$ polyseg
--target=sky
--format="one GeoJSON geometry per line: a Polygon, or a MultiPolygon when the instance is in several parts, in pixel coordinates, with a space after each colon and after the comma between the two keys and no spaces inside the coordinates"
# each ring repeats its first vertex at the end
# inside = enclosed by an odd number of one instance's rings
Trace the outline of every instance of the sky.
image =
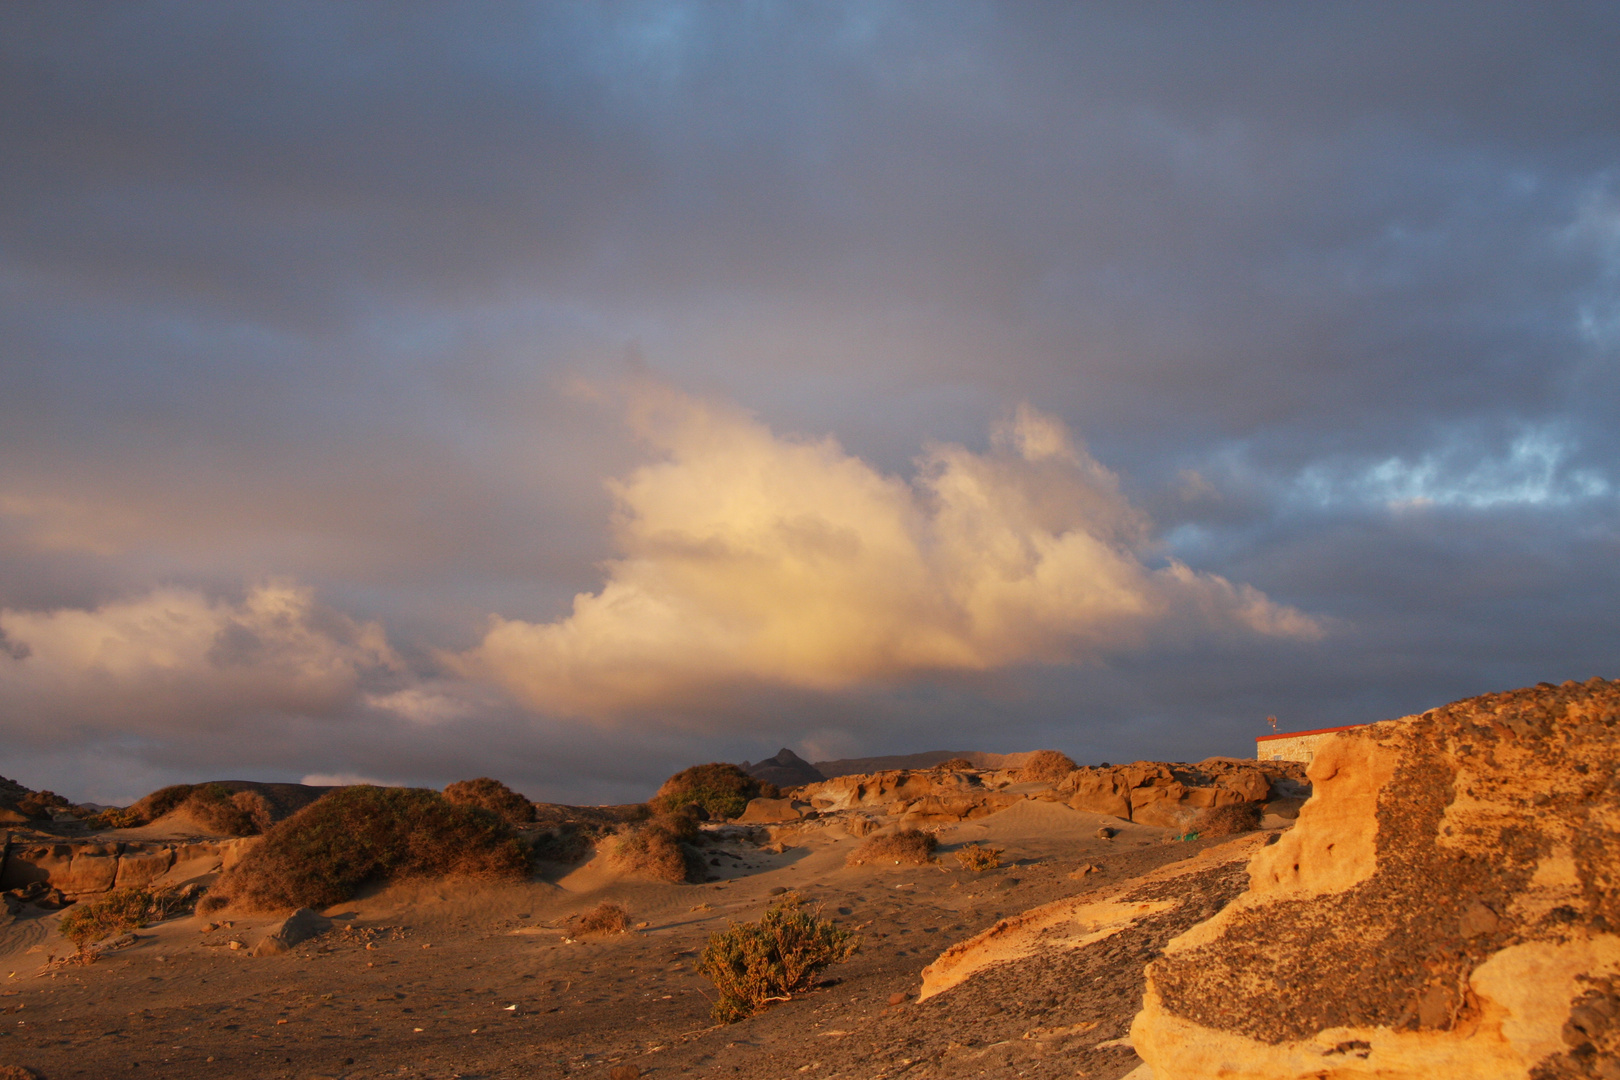
{"type": "Polygon", "coordinates": [[[495,775],[536,800],[637,801],[684,765],[796,751],[812,760],[928,750],[1062,750],[1082,763],[1252,754],[1255,735],[1396,717],[1481,692],[1620,673],[1620,64],[1620,9],[1605,3],[894,4],[890,3],[9,4],[0,13],[0,774],[81,800],[121,804],[165,783],[223,778],[417,784],[495,775]]]}

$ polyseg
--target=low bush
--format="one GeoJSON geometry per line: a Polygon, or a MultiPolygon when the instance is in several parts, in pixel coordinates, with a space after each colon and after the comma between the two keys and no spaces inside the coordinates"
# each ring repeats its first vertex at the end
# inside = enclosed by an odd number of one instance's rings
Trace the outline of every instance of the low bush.
{"type": "Polygon", "coordinates": [[[659,789],[651,803],[654,809],[669,812],[694,802],[702,806],[712,819],[720,820],[740,817],[750,800],[764,795],[764,784],[734,764],[712,763],[691,767],[669,778],[659,789]]]}
{"type": "Polygon", "coordinates": [[[760,1013],[770,1002],[785,1000],[812,987],[816,975],[827,966],[846,960],[858,950],[860,942],[848,932],[819,917],[819,911],[806,911],[799,895],[790,893],[764,913],[758,923],[734,923],[711,936],[698,964],[698,970],[713,982],[719,995],[712,1008],[712,1018],[719,1023],[732,1023],[760,1013]]]}
{"type": "Polygon", "coordinates": [[[957,757],[946,761],[934,766],[935,769],[946,771],[962,771],[973,770],[977,768],[969,759],[957,757]]]}
{"type": "Polygon", "coordinates": [[[499,781],[486,777],[449,784],[444,790],[444,797],[453,804],[475,806],[491,811],[511,824],[526,824],[535,820],[534,804],[499,781]]]}
{"type": "Polygon", "coordinates": [[[138,818],[142,824],[149,823],[172,811],[187,799],[195,789],[196,785],[180,784],[165,787],[150,793],[129,807],[128,812],[138,818]]]}
{"type": "Polygon", "coordinates": [[[982,846],[975,844],[960,848],[954,853],[962,868],[978,873],[1001,866],[1002,849],[982,846]]]}
{"type": "Polygon", "coordinates": [[[203,891],[201,886],[194,884],[178,888],[147,889],[125,888],[108,893],[97,899],[76,904],[61,917],[58,927],[60,933],[74,943],[82,954],[93,943],[111,935],[138,928],[188,913],[195,907],[203,891]]]}
{"type": "Polygon", "coordinates": [[[60,919],[57,929],[83,953],[93,943],[114,934],[146,926],[148,922],[165,916],[153,912],[154,894],[141,888],[126,888],[112,892],[96,900],[80,903],[69,909],[60,919]]]}
{"type": "Polygon", "coordinates": [[[848,865],[853,866],[869,863],[883,863],[925,865],[933,860],[932,854],[938,842],[934,834],[913,828],[906,828],[890,834],[873,836],[868,839],[848,857],[848,865]]]}
{"type": "Polygon", "coordinates": [[[1245,802],[1217,807],[1201,811],[1195,820],[1193,827],[1199,837],[1218,837],[1238,834],[1259,829],[1262,813],[1259,803],[1245,802]]]}
{"type": "Polygon", "coordinates": [[[1077,768],[1075,762],[1067,756],[1054,750],[1042,750],[1032,753],[1020,769],[1021,778],[1026,781],[1059,781],[1077,768]]]}
{"type": "Polygon", "coordinates": [[[112,807],[95,813],[82,819],[92,830],[120,829],[136,827],[145,823],[140,815],[128,809],[112,807]]]}
{"type": "Polygon", "coordinates": [[[625,933],[629,927],[628,911],[618,903],[602,902],[581,917],[577,930],[580,935],[609,935],[625,933]]]}
{"type": "Polygon", "coordinates": [[[645,822],[632,825],[608,842],[607,854],[610,864],[622,871],[650,876],[659,880],[677,883],[702,880],[705,874],[702,858],[688,846],[700,835],[695,821],[685,814],[661,814],[645,822]]]}
{"type": "Polygon", "coordinates": [[[322,908],[348,900],[362,883],[411,877],[456,875],[489,878],[519,879],[528,874],[528,857],[508,824],[486,809],[456,805],[430,790],[359,785],[335,789],[270,829],[262,842],[222,875],[212,891],[233,905],[254,911],[303,907],[322,908]]]}
{"type": "Polygon", "coordinates": [[[257,835],[271,828],[273,818],[271,806],[262,794],[252,791],[230,792],[220,785],[209,784],[196,786],[176,808],[202,826],[222,835],[239,836],[257,835]]]}

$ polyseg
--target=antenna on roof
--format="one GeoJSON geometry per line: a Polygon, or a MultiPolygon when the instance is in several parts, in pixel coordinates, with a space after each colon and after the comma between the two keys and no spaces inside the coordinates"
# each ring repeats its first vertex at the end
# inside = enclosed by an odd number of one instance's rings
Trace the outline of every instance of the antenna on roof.
{"type": "Polygon", "coordinates": [[[1266,718],[1274,734],[1277,730],[1277,719],[1274,715],[1266,718]]]}

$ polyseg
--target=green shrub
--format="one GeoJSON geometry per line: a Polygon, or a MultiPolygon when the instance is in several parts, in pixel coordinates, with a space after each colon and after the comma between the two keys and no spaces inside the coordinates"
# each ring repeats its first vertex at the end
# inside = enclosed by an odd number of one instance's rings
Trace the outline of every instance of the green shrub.
{"type": "Polygon", "coordinates": [[[196,785],[180,784],[165,787],[151,793],[139,800],[128,808],[128,812],[138,817],[141,824],[149,823],[172,811],[187,799],[195,789],[196,785]]]}
{"type": "Polygon", "coordinates": [[[884,863],[924,865],[932,861],[932,853],[939,842],[934,834],[911,828],[906,828],[887,835],[872,836],[851,854],[846,862],[852,866],[868,863],[884,863]]]}
{"type": "Polygon", "coordinates": [[[716,1023],[732,1023],[760,1013],[770,1003],[810,989],[816,975],[829,965],[846,960],[859,949],[859,939],[819,916],[819,911],[805,911],[801,897],[791,892],[766,911],[758,923],[735,923],[712,935],[699,961],[698,971],[711,979],[719,993],[711,1014],[716,1023]]]}
{"type": "Polygon", "coordinates": [[[762,796],[762,783],[734,764],[712,763],[691,767],[669,778],[659,789],[651,803],[655,810],[674,811],[690,803],[697,803],[714,819],[729,819],[741,816],[749,800],[762,796]]]}
{"type": "Polygon", "coordinates": [[[145,823],[140,815],[128,809],[114,807],[96,813],[84,818],[84,822],[93,830],[122,829],[136,827],[145,823]]]}
{"type": "Polygon", "coordinates": [[[509,825],[487,810],[454,804],[430,790],[359,785],[335,789],[270,829],[261,843],[221,876],[213,891],[246,910],[271,910],[303,907],[322,908],[348,900],[362,883],[410,877],[458,875],[514,879],[528,875],[528,858],[509,825]]]}
{"type": "Polygon", "coordinates": [[[91,944],[113,934],[146,926],[153,899],[152,894],[144,889],[128,888],[112,892],[96,900],[79,903],[67,911],[59,921],[59,932],[70,941],[82,952],[91,944]]]}
{"type": "Polygon", "coordinates": [[[1000,866],[1003,850],[974,844],[959,848],[954,854],[962,867],[977,873],[1000,866]]]}
{"type": "Polygon", "coordinates": [[[480,807],[490,811],[512,824],[526,824],[535,820],[534,804],[499,781],[486,777],[449,784],[444,790],[444,797],[454,804],[480,807]]]}

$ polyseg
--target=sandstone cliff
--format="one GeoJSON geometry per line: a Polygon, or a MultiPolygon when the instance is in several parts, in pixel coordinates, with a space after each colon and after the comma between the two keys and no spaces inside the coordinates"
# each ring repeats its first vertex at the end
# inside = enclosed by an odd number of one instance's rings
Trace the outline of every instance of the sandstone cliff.
{"type": "Polygon", "coordinates": [[[1152,966],[1132,1038],[1156,1080],[1249,1078],[1620,1077],[1620,791],[1616,791],[1620,684],[1596,680],[1489,695],[1347,732],[1322,749],[1308,771],[1316,790],[1293,829],[1252,859],[1249,890],[1219,914],[1175,939],[1152,966]]]}

